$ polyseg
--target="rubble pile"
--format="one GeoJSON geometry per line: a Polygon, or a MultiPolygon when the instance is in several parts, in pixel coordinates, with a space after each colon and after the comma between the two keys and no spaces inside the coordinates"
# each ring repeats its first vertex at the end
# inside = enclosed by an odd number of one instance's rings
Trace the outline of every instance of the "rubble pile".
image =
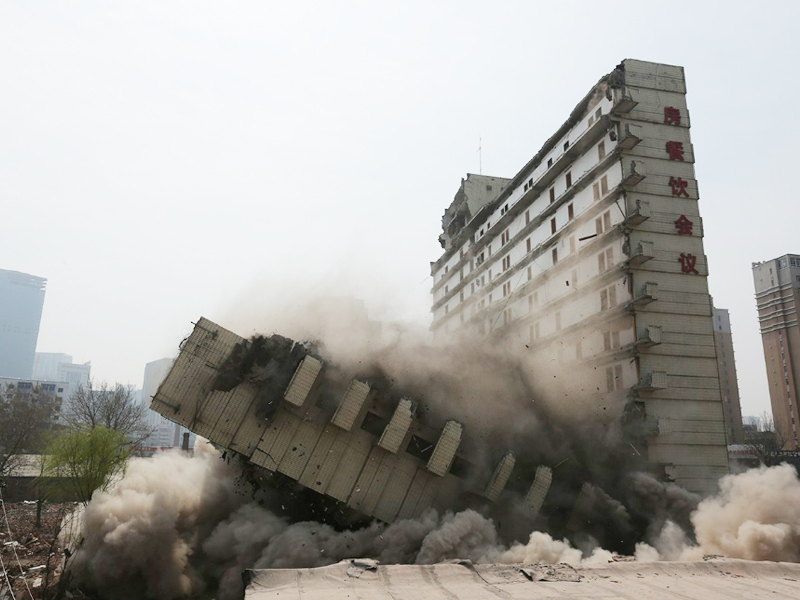
{"type": "MultiPolygon", "coordinates": [[[[5,511],[8,528],[1,512],[0,515],[0,555],[7,570],[14,598],[28,598],[28,588],[35,598],[50,597],[60,577],[64,561],[64,549],[61,542],[60,535],[65,515],[71,512],[75,505],[71,503],[46,503],[42,506],[40,526],[36,527],[36,518],[37,506],[35,501],[26,501],[18,503],[5,503],[5,511]]],[[[7,593],[5,580],[0,581],[0,599],[4,600],[7,593]]]]}

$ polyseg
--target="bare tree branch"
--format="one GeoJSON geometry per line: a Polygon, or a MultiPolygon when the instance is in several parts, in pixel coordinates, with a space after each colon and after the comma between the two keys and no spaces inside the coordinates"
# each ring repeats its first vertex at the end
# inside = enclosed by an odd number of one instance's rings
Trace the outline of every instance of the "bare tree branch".
{"type": "Polygon", "coordinates": [[[93,429],[100,426],[119,432],[124,435],[130,445],[137,445],[153,433],[154,427],[148,425],[146,418],[146,408],[135,401],[132,387],[116,384],[112,387],[103,381],[97,386],[90,382],[85,386],[81,386],[71,395],[68,409],[65,413],[65,420],[75,429],[93,429]]]}

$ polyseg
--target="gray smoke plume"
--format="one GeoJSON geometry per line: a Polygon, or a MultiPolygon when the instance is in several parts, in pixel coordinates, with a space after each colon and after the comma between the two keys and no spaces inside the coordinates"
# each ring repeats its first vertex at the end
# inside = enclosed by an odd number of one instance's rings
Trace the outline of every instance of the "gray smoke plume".
{"type": "MultiPolygon", "coordinates": [[[[532,531],[525,542],[506,546],[500,542],[493,521],[472,510],[440,515],[431,510],[416,519],[402,520],[388,526],[376,522],[355,531],[339,531],[319,522],[290,523],[254,502],[252,488],[241,480],[241,469],[222,460],[211,446],[200,441],[194,457],[175,451],[161,453],[150,459],[133,459],[125,477],[109,492],[97,494],[86,508],[83,523],[84,539],[75,556],[71,570],[74,584],[106,598],[170,600],[211,594],[223,600],[242,596],[241,572],[247,568],[301,568],[322,566],[353,557],[376,557],[380,562],[429,564],[454,558],[503,563],[567,562],[574,565],[612,560],[611,553],[599,547],[578,549],[541,531],[532,531]]],[[[757,560],[800,561],[800,482],[792,466],[784,465],[758,469],[722,479],[720,495],[702,501],[692,514],[690,534],[672,520],[667,520],[657,535],[636,546],[637,560],[700,560],[705,553],[757,560]]]]}

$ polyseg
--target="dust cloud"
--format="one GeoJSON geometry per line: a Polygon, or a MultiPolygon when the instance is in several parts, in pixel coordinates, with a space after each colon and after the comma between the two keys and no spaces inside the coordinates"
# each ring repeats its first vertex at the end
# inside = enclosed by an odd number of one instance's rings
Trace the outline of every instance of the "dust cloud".
{"type": "Polygon", "coordinates": [[[565,562],[575,565],[612,560],[613,552],[635,555],[638,560],[695,560],[708,553],[748,559],[800,561],[800,482],[791,466],[754,470],[721,479],[719,495],[703,500],[673,484],[663,482],[642,471],[642,459],[624,428],[622,406],[607,406],[605,421],[581,409],[579,399],[565,401],[552,380],[576,378],[574,373],[529,361],[525,346],[513,340],[489,343],[464,336],[444,349],[431,344],[426,333],[412,326],[383,325],[368,319],[363,304],[344,297],[309,302],[290,302],[265,322],[237,313],[220,324],[240,333],[274,331],[298,340],[310,340],[327,364],[326,381],[347,381],[354,376],[369,378],[389,406],[405,395],[420,402],[420,425],[434,430],[453,417],[466,427],[465,448],[475,463],[472,478],[485,481],[502,453],[513,449],[518,463],[503,498],[493,506],[455,506],[443,515],[431,509],[419,517],[386,525],[376,522],[345,526],[314,511],[285,506],[280,491],[252,484],[246,467],[232,454],[223,459],[209,444],[198,443],[193,457],[174,451],[132,461],[125,477],[109,492],[96,495],[86,509],[82,543],[74,556],[71,571],[74,585],[107,598],[169,600],[188,597],[241,598],[241,572],[246,568],[297,568],[323,566],[350,557],[372,557],[384,563],[429,564],[456,558],[502,563],[565,562]],[[534,520],[519,510],[519,504],[531,482],[537,465],[552,465],[554,477],[546,508],[534,520]]]}
{"type": "MultiPolygon", "coordinates": [[[[500,563],[566,563],[577,565],[612,560],[612,553],[598,546],[577,549],[566,539],[557,539],[542,531],[532,531],[525,543],[502,544],[493,521],[473,510],[440,515],[431,509],[417,519],[403,520],[387,526],[376,522],[355,531],[340,531],[319,522],[290,523],[254,500],[256,490],[242,479],[240,467],[225,460],[210,445],[199,440],[194,457],[177,451],[162,452],[151,459],[133,459],[125,477],[109,492],[97,494],[85,509],[83,541],[73,559],[71,584],[105,598],[169,600],[187,597],[241,598],[242,589],[241,572],[247,568],[301,568],[323,566],[350,557],[374,557],[384,564],[401,563],[430,564],[454,558],[500,563]]],[[[791,465],[752,470],[723,478],[719,495],[703,500],[692,514],[689,532],[670,520],[649,540],[636,545],[636,560],[699,560],[707,553],[754,560],[800,561],[800,481],[791,465]]]]}

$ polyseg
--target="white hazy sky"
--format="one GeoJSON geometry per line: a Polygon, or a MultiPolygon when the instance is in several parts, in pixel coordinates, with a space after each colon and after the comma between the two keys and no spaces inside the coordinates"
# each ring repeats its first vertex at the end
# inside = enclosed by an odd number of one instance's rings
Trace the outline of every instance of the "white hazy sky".
{"type": "Polygon", "coordinates": [[[797,212],[798,79],[800,3],[794,2],[348,2],[1,2],[0,7],[0,200],[3,228],[0,238],[0,268],[28,272],[49,279],[37,350],[72,354],[77,362],[93,361],[93,377],[141,386],[145,362],[176,354],[177,345],[199,315],[224,322],[237,313],[258,314],[278,298],[321,290],[364,297],[375,317],[428,322],[430,261],[439,257],[440,218],[466,172],[478,172],[478,138],[483,137],[483,173],[511,177],[538,150],[595,82],[627,57],[685,66],[712,291],[716,305],[730,309],[744,414],[759,414],[768,404],[764,361],[757,327],[750,262],[800,251],[793,214],[797,212]]]}

